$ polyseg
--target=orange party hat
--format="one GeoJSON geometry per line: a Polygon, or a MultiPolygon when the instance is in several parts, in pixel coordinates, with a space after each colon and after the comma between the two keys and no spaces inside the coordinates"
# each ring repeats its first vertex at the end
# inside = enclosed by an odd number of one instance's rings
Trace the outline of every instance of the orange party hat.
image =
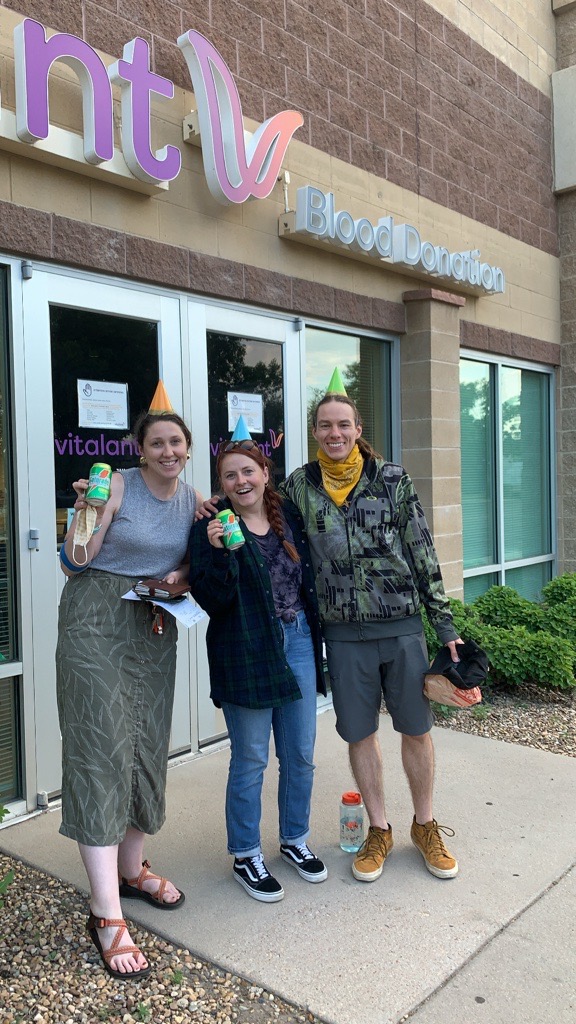
{"type": "Polygon", "coordinates": [[[152,415],[157,415],[166,412],[175,412],[169,398],[162,380],[159,380],[149,408],[148,413],[152,415]]]}

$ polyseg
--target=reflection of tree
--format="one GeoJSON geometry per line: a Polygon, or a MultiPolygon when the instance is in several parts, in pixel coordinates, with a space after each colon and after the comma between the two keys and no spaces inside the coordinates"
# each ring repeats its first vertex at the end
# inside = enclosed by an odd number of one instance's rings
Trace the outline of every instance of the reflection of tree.
{"type": "MultiPolygon", "coordinates": [[[[361,395],[360,372],[361,365],[360,360],[356,360],[345,367],[341,374],[342,378],[347,394],[355,403],[362,416],[361,401],[361,395]]],[[[314,388],[309,390],[308,409],[308,423],[310,424],[317,405],[326,393],[326,388],[314,388]]],[[[327,380],[326,387],[328,386],[329,380],[327,380]]]]}
{"type": "MultiPolygon", "coordinates": [[[[208,348],[208,384],[210,400],[210,440],[213,445],[229,436],[227,392],[238,392],[261,395],[263,400],[263,435],[255,434],[253,438],[259,442],[270,444],[270,429],[276,436],[284,430],[283,390],[283,374],[281,361],[271,353],[279,351],[279,346],[263,342],[262,350],[271,354],[267,360],[261,359],[253,365],[246,364],[247,340],[234,335],[210,333],[208,348]]],[[[273,453],[273,459],[280,479],[284,477],[284,447],[283,442],[273,453]]],[[[215,458],[212,451],[211,463],[214,471],[215,458]]]]}

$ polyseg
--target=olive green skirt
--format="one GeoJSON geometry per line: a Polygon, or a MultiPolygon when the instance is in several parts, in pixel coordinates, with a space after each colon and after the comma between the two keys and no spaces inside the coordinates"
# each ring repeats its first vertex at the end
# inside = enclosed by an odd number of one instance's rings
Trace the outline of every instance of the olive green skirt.
{"type": "Polygon", "coordinates": [[[170,613],[164,613],[164,634],[154,634],[152,605],[120,599],[136,580],[90,569],[66,581],[61,600],[56,658],[58,708],[62,738],[63,756],[61,833],[85,845],[104,846],[120,844],[130,826],[151,834],[159,830],[165,819],[165,786],[175,680],[177,625],[170,613]]]}

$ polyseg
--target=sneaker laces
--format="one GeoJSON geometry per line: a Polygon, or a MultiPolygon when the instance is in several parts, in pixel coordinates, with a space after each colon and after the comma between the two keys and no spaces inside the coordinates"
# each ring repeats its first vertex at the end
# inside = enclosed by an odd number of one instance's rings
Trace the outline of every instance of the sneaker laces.
{"type": "Polygon", "coordinates": [[[374,827],[370,827],[367,837],[357,855],[356,860],[360,860],[372,856],[375,852],[381,855],[385,858],[387,854],[386,839],[387,830],[381,829],[377,831],[374,827]]]}
{"type": "Polygon", "coordinates": [[[315,859],[314,855],[307,846],[307,843],[301,843],[297,844],[294,844],[294,850],[295,848],[304,860],[311,860],[315,859]]]}
{"type": "Polygon", "coordinates": [[[260,881],[264,880],[269,877],[269,873],[264,863],[262,854],[258,854],[250,858],[249,859],[256,872],[258,875],[260,881]]]}
{"type": "Polygon", "coordinates": [[[455,836],[455,831],[449,827],[438,824],[434,818],[431,826],[433,827],[425,831],[428,848],[434,852],[445,856],[449,856],[441,836],[439,832],[443,832],[446,836],[451,837],[455,836]]]}

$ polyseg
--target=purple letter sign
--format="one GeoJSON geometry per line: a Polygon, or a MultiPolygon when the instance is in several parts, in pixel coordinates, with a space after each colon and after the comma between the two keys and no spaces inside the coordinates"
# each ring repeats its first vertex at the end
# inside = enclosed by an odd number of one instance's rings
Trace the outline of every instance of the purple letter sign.
{"type": "Polygon", "coordinates": [[[78,75],[82,89],[84,134],[84,155],[87,163],[98,164],[111,159],[114,152],[113,137],[112,92],[106,67],[94,49],[74,35],[59,33],[47,40],[43,25],[31,19],[26,19],[14,29],[15,80],[16,90],[16,129],[18,136],[23,142],[32,143],[48,137],[49,129],[48,74],[53,61],[59,60],[71,67],[78,75]]]}
{"type": "Polygon", "coordinates": [[[156,93],[171,99],[174,94],[174,86],[172,82],[150,71],[148,43],[143,39],[137,37],[125,45],[123,51],[124,59],[118,61],[109,68],[110,80],[121,86],[122,127],[121,131],[124,157],[129,168],[136,178],[150,182],[170,181],[178,176],[181,165],[181,153],[176,147],[168,145],[153,154],[151,149],[150,132],[151,116],[150,93],[156,93]]]}

